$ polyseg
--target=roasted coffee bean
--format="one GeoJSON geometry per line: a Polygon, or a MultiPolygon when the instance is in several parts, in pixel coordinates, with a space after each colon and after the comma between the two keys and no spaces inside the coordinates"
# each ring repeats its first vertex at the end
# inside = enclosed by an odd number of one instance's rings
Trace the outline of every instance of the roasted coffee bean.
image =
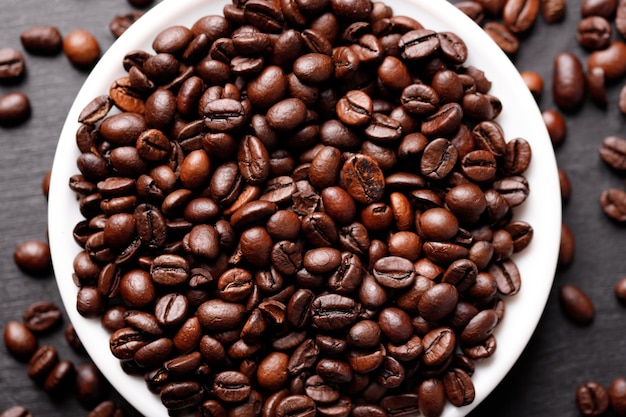
{"type": "Polygon", "coordinates": [[[104,390],[104,379],[97,367],[91,362],[85,362],[75,366],[76,388],[76,398],[80,404],[87,408],[95,407],[102,399],[105,393],[104,390]]]}
{"type": "Polygon", "coordinates": [[[249,380],[243,373],[232,371],[225,371],[216,375],[213,384],[213,392],[220,400],[229,403],[234,403],[244,401],[250,395],[251,389],[249,380]]]}
{"type": "Polygon", "coordinates": [[[0,82],[7,82],[19,80],[24,75],[25,69],[25,63],[24,58],[21,52],[13,48],[0,48],[0,82]]]}
{"type": "Polygon", "coordinates": [[[610,44],[612,31],[611,25],[607,19],[599,16],[589,16],[580,21],[577,28],[576,38],[579,44],[584,48],[590,51],[604,49],[610,44]]]}
{"type": "Polygon", "coordinates": [[[279,401],[275,411],[277,417],[293,417],[297,416],[308,417],[313,417],[316,413],[316,405],[313,399],[304,395],[289,395],[279,401]]]}
{"type": "Polygon", "coordinates": [[[29,360],[27,373],[30,378],[37,382],[43,382],[43,381],[58,362],[59,359],[57,350],[52,346],[48,345],[44,345],[38,348],[29,360]]]}
{"type": "Polygon", "coordinates": [[[540,6],[540,0],[515,0],[506,2],[502,12],[502,18],[506,26],[514,33],[522,33],[528,31],[534,24],[538,15],[540,6]]]}
{"type": "Polygon", "coordinates": [[[59,30],[54,26],[46,25],[48,26],[37,26],[26,30],[20,34],[20,40],[22,45],[27,52],[37,55],[55,55],[61,52],[62,48],[62,36],[59,30]]]}
{"type": "Polygon", "coordinates": [[[16,92],[10,92],[0,96],[0,126],[7,127],[16,126],[25,122],[31,116],[31,106],[29,97],[25,93],[14,91],[16,92]]]}
{"type": "Polygon", "coordinates": [[[48,301],[42,301],[31,304],[26,310],[23,315],[23,322],[32,332],[44,332],[50,330],[60,323],[62,317],[60,309],[53,303],[48,301]]]}
{"type": "Polygon", "coordinates": [[[472,403],[475,396],[475,392],[473,383],[469,374],[460,368],[453,368],[445,373],[443,377],[443,381],[446,397],[450,403],[458,407],[472,403]]]}
{"type": "Polygon", "coordinates": [[[353,90],[350,91],[338,101],[336,110],[338,118],[344,123],[349,126],[361,126],[370,122],[373,110],[373,103],[371,98],[364,92],[360,90],[353,90]]]}
{"type": "MultiPolygon", "coordinates": [[[[406,417],[417,414],[419,405],[417,394],[410,394],[405,394],[385,396],[380,402],[380,407],[387,413],[385,414],[391,416],[406,417]]],[[[375,410],[373,415],[377,415],[375,410]]]]}
{"type": "Polygon", "coordinates": [[[61,396],[68,391],[71,386],[75,373],[75,369],[73,363],[68,360],[60,360],[53,368],[43,382],[43,390],[49,395],[53,397],[61,396]]]}
{"type": "Polygon", "coordinates": [[[349,194],[358,202],[366,204],[378,201],[382,198],[382,194],[384,193],[385,185],[383,173],[374,160],[364,155],[357,154],[345,162],[342,169],[343,180],[349,194]]]}
{"type": "Polygon", "coordinates": [[[556,105],[561,109],[565,111],[573,111],[579,108],[585,95],[585,80],[584,71],[581,63],[577,56],[569,52],[560,52],[554,59],[552,88],[552,92],[556,105]]]}
{"type": "Polygon", "coordinates": [[[171,410],[177,410],[194,407],[201,403],[204,393],[204,389],[198,382],[192,381],[182,381],[178,382],[171,382],[167,384],[161,389],[160,396],[163,405],[171,410]]]}
{"type": "Polygon", "coordinates": [[[586,293],[578,287],[572,284],[563,284],[559,291],[559,299],[564,312],[571,320],[580,325],[587,325],[592,322],[595,315],[595,309],[593,303],[586,293]]]}
{"type": "Polygon", "coordinates": [[[557,265],[560,267],[565,267],[569,266],[573,262],[575,254],[575,237],[572,231],[568,225],[562,222],[561,229],[561,236],[560,241],[559,254],[557,260],[557,265]]]}
{"type": "Polygon", "coordinates": [[[24,272],[33,276],[42,276],[50,272],[51,268],[51,257],[49,245],[45,242],[34,240],[28,240],[19,244],[14,251],[13,258],[16,265],[24,272]]]}
{"type": "Polygon", "coordinates": [[[143,16],[144,12],[142,11],[131,11],[124,14],[118,14],[113,17],[109,22],[109,30],[114,37],[117,38],[121,36],[127,29],[141,17],[143,16]]]}
{"type": "Polygon", "coordinates": [[[418,404],[420,412],[426,417],[442,415],[441,414],[446,401],[443,381],[435,378],[430,378],[421,382],[418,388],[418,404]]]}
{"type": "Polygon", "coordinates": [[[618,2],[614,0],[584,0],[580,7],[580,12],[582,17],[596,16],[600,16],[608,19],[614,16],[617,8],[618,2]]]}
{"type": "Polygon", "coordinates": [[[581,414],[585,416],[599,416],[605,414],[609,407],[609,396],[607,390],[600,384],[594,381],[589,381],[578,386],[576,393],[576,405],[581,414]]]}
{"type": "Polygon", "coordinates": [[[616,136],[609,136],[604,138],[599,148],[599,154],[601,159],[607,164],[614,169],[620,171],[626,170],[626,140],[616,136]]]}
{"type": "Polygon", "coordinates": [[[329,294],[327,295],[322,295],[314,299],[311,306],[312,310],[312,322],[314,326],[321,330],[332,330],[344,328],[356,320],[358,313],[358,309],[357,305],[353,299],[343,296],[335,294],[329,294]]]}
{"type": "Polygon", "coordinates": [[[626,221],[626,193],[624,190],[616,188],[611,188],[603,191],[600,197],[600,204],[602,209],[606,215],[617,222],[622,223],[626,221]]]}
{"type": "Polygon", "coordinates": [[[12,354],[18,361],[27,362],[32,356],[38,348],[38,342],[34,334],[22,323],[15,321],[10,321],[5,325],[4,332],[4,340],[5,346],[10,354],[12,354]]]}
{"type": "Polygon", "coordinates": [[[77,29],[67,33],[63,39],[63,50],[69,61],[79,69],[89,69],[94,66],[97,61],[100,57],[101,52],[99,44],[96,38],[89,32],[81,29],[77,29]]]}

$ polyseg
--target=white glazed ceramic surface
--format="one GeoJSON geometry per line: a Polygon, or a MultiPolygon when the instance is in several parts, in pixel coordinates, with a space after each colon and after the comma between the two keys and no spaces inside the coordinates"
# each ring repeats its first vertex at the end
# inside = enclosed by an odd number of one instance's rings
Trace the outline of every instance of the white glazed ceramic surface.
{"type": "MultiPolygon", "coordinates": [[[[527,344],[542,314],[554,277],[560,237],[561,206],[555,156],[538,108],[512,63],[480,28],[452,5],[444,0],[386,0],[396,15],[408,15],[420,21],[425,27],[439,31],[454,31],[465,41],[469,50],[468,63],[482,69],[493,84],[491,92],[502,101],[503,111],[497,120],[503,128],[507,140],[522,136],[531,143],[533,155],[532,163],[526,174],[531,192],[527,201],[515,210],[515,218],[529,222],[534,227],[534,237],[530,246],[514,257],[522,276],[522,288],[516,296],[506,298],[506,314],[496,331],[497,349],[493,357],[478,363],[473,377],[476,393],[475,402],[460,409],[447,404],[443,416],[450,417],[465,416],[491,392],[511,368],[527,344]]],[[[68,315],[91,358],[111,383],[138,410],[148,417],[166,417],[167,413],[157,396],[149,392],[142,378],[127,376],[109,350],[109,334],[101,327],[99,319],[84,319],[76,310],[77,289],[72,279],[74,257],[81,250],[73,240],[72,229],[82,219],[75,194],[68,188],[68,177],[77,173],[76,160],[79,154],[74,142],[78,116],[87,103],[97,95],[106,94],[112,81],[125,74],[121,64],[124,54],[135,49],[151,50],[152,39],[163,29],[176,23],[190,27],[199,17],[209,14],[221,14],[226,0],[166,0],[149,11],[114,43],[91,73],[79,93],[70,111],[60,138],[53,165],[49,203],[49,232],[55,275],[68,315]]]]}

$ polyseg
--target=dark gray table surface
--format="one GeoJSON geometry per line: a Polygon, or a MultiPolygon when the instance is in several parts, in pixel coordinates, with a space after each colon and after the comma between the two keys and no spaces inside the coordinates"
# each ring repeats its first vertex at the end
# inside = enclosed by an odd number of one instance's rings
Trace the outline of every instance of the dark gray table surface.
{"type": "MultiPolygon", "coordinates": [[[[573,188],[571,200],[564,207],[564,220],[576,235],[576,256],[572,266],[557,273],[550,298],[537,330],[518,362],[492,394],[470,415],[475,416],[579,416],[574,399],[576,387],[587,380],[595,380],[607,386],[615,377],[626,376],[626,309],[617,302],[613,290],[615,282],[626,274],[626,231],[610,221],[601,211],[598,201],[601,190],[610,187],[624,187],[624,179],[607,168],[598,158],[597,148],[606,135],[625,135],[624,126],[625,118],[617,111],[617,97],[621,83],[609,87],[609,105],[607,110],[600,110],[588,100],[580,111],[567,117],[568,133],[565,143],[556,149],[558,164],[569,174],[573,188]],[[586,291],[596,306],[596,318],[590,326],[580,327],[569,322],[561,312],[557,297],[558,286],[565,283],[574,283],[586,291]]],[[[59,133],[74,97],[87,74],[74,69],[63,55],[50,58],[27,55],[27,77],[20,83],[12,86],[0,85],[0,95],[15,90],[25,91],[31,99],[33,114],[28,122],[17,128],[0,128],[0,327],[10,320],[19,320],[26,307],[35,301],[50,300],[62,305],[53,277],[32,278],[19,271],[12,261],[13,251],[19,242],[29,239],[46,239],[46,201],[41,192],[42,177],[51,166],[59,133]]],[[[93,32],[105,50],[114,40],[107,25],[114,15],[133,10],[125,0],[0,0],[0,46],[21,49],[19,34],[26,29],[37,25],[50,24],[57,26],[64,34],[76,28],[83,28],[93,32]]],[[[525,38],[515,62],[520,70],[535,70],[544,76],[546,87],[539,107],[545,110],[553,106],[550,90],[553,57],[558,51],[569,50],[586,60],[587,53],[575,41],[575,29],[580,17],[580,0],[568,1],[567,17],[563,23],[548,25],[540,17],[531,33],[525,38]]],[[[28,407],[36,417],[79,416],[87,413],[71,395],[53,401],[27,377],[25,365],[14,360],[1,345],[0,350],[0,411],[18,403],[28,407]]],[[[89,359],[73,352],[66,344],[61,330],[40,338],[40,343],[55,345],[61,357],[80,363],[89,359]]],[[[111,397],[123,403],[128,416],[138,415],[112,392],[111,397]]]]}

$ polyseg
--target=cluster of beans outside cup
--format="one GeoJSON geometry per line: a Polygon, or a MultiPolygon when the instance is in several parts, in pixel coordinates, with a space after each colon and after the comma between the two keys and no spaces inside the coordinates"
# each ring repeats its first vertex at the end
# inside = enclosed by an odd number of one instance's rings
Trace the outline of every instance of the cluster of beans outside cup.
{"type": "Polygon", "coordinates": [[[495,120],[503,105],[489,92],[491,84],[480,69],[464,65],[468,52],[463,40],[453,33],[431,31],[409,16],[395,16],[384,3],[330,1],[278,4],[253,0],[225,6],[223,16],[201,16],[191,27],[171,26],[155,36],[151,51],[129,51],[122,63],[128,75],[112,81],[109,93],[94,98],[79,116],[77,173],[68,184],[79,196],[80,213],[86,218],[75,226],[74,239],[83,249],[74,260],[78,312],[86,317],[100,317],[111,334],[109,347],[127,373],[144,376],[149,389],[158,394],[171,415],[208,415],[331,416],[440,415],[447,401],[458,407],[472,403],[474,362],[491,356],[497,348],[493,331],[505,313],[505,297],[518,293],[522,280],[511,255],[524,249],[532,239],[532,225],[513,218],[513,210],[528,197],[529,187],[523,175],[531,160],[531,147],[524,138],[507,138],[495,120]]]}

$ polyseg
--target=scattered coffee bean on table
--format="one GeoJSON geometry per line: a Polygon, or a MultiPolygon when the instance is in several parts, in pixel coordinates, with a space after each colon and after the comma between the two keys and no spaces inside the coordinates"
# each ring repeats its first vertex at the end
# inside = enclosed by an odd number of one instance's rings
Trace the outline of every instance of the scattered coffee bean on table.
{"type": "Polygon", "coordinates": [[[87,31],[82,29],[76,29],[65,35],[62,45],[64,52],[70,62],[76,67],[83,70],[91,69],[99,59],[101,53],[100,46],[94,35],[87,31]]]}
{"type": "Polygon", "coordinates": [[[563,284],[559,290],[559,300],[564,311],[568,318],[580,325],[587,325],[591,323],[595,315],[595,308],[591,300],[583,290],[572,284],[563,284]]]}
{"type": "Polygon", "coordinates": [[[58,28],[51,25],[41,26],[33,27],[21,33],[20,38],[21,43],[25,50],[30,53],[36,55],[50,56],[59,54],[62,50],[63,46],[63,38],[58,28]]]}
{"type": "Polygon", "coordinates": [[[503,318],[499,303],[518,292],[523,282],[511,255],[524,249],[532,238],[532,225],[512,218],[530,192],[524,174],[533,156],[526,139],[509,140],[494,119],[503,107],[498,98],[490,94],[491,83],[480,69],[465,65],[468,53],[465,43],[455,33],[431,31],[410,17],[373,14],[369,1],[355,6],[340,0],[329,4],[282,7],[259,0],[224,7],[225,16],[202,16],[191,27],[175,26],[163,29],[153,40],[153,51],[130,51],[121,62],[129,74],[111,82],[109,93],[95,98],[81,114],[76,138],[81,154],[69,187],[79,194],[82,220],[73,231],[81,251],[75,258],[78,312],[86,317],[100,317],[110,333],[110,348],[128,374],[142,374],[169,412],[238,413],[247,408],[275,407],[277,415],[313,415],[350,410],[356,404],[393,413],[420,407],[415,390],[423,392],[422,405],[430,415],[439,415],[446,401],[458,407],[474,401],[473,385],[465,364],[491,356],[497,347],[493,331],[503,318]],[[331,27],[321,32],[303,27],[302,12],[314,17],[331,16],[331,27]]]}
{"type": "Polygon", "coordinates": [[[607,412],[609,405],[609,396],[605,387],[594,381],[590,381],[580,385],[577,389],[576,396],[576,403],[578,408],[582,415],[587,416],[600,416],[607,412]]]}
{"type": "Polygon", "coordinates": [[[49,245],[45,242],[37,240],[28,240],[19,244],[15,250],[13,256],[15,264],[24,272],[32,276],[45,276],[51,272],[51,255],[49,245]]]}
{"type": "Polygon", "coordinates": [[[0,127],[13,127],[21,124],[28,120],[31,115],[31,106],[29,97],[25,93],[14,91],[15,92],[10,92],[0,96],[0,127]]]}
{"type": "Polygon", "coordinates": [[[13,82],[20,79],[24,74],[26,68],[24,58],[21,52],[13,48],[0,48],[0,83],[13,82]]]}

